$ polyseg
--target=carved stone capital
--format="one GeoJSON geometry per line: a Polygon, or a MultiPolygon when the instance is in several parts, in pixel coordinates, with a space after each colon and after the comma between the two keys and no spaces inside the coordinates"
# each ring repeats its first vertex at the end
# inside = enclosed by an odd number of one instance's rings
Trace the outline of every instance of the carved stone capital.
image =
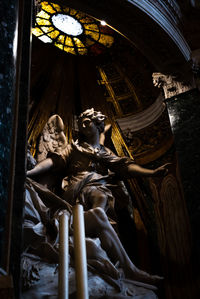
{"type": "Polygon", "coordinates": [[[190,81],[183,81],[178,78],[174,75],[167,75],[160,73],[154,73],[152,74],[154,87],[163,88],[164,94],[165,99],[167,99],[195,88],[195,85],[192,79],[190,83],[190,81]]]}

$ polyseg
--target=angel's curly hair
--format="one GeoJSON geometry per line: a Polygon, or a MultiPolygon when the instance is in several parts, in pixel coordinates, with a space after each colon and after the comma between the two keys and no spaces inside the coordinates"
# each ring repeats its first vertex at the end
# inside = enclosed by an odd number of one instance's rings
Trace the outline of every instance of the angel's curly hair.
{"type": "Polygon", "coordinates": [[[99,133],[102,133],[104,130],[104,126],[105,126],[104,122],[107,117],[104,115],[99,111],[95,111],[94,108],[90,108],[92,109],[88,109],[81,113],[79,117],[78,118],[78,127],[81,123],[83,118],[89,118],[94,122],[97,127],[99,131],[99,133]]]}

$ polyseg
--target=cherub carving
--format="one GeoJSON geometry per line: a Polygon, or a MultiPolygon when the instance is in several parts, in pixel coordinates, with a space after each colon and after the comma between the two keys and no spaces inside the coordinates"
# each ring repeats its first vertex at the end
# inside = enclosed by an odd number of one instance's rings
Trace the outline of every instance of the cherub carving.
{"type": "Polygon", "coordinates": [[[50,117],[43,130],[40,139],[38,148],[37,161],[39,162],[43,160],[47,157],[48,152],[58,152],[65,148],[67,144],[66,135],[65,137],[64,130],[64,125],[62,120],[59,115],[52,115],[54,116],[50,117]]]}

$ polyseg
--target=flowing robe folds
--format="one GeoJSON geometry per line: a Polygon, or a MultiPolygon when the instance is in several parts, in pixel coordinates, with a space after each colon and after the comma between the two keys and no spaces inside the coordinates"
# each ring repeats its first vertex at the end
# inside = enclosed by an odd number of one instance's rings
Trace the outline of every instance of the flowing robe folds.
{"type": "Polygon", "coordinates": [[[135,162],[127,157],[118,157],[105,147],[101,145],[100,148],[95,149],[85,142],[80,144],[73,142],[63,150],[58,153],[49,153],[49,157],[51,157],[54,163],[56,170],[63,173],[62,188],[64,192],[62,196],[66,201],[73,205],[74,205],[77,199],[83,204],[86,210],[91,208],[89,200],[90,193],[93,189],[97,189],[105,194],[108,200],[108,207],[114,207],[114,198],[113,193],[115,193],[116,188],[120,188],[123,193],[122,199],[121,200],[125,202],[128,196],[125,186],[120,180],[127,178],[127,166],[135,162]]]}

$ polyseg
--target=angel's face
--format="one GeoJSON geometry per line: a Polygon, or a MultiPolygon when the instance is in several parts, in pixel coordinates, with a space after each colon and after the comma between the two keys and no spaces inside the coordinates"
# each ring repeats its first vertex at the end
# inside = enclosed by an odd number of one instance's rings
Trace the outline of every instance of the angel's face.
{"type": "Polygon", "coordinates": [[[95,135],[99,133],[97,126],[95,124],[91,119],[86,117],[87,118],[83,118],[79,126],[79,129],[84,136],[86,137],[90,137],[95,135]]]}

